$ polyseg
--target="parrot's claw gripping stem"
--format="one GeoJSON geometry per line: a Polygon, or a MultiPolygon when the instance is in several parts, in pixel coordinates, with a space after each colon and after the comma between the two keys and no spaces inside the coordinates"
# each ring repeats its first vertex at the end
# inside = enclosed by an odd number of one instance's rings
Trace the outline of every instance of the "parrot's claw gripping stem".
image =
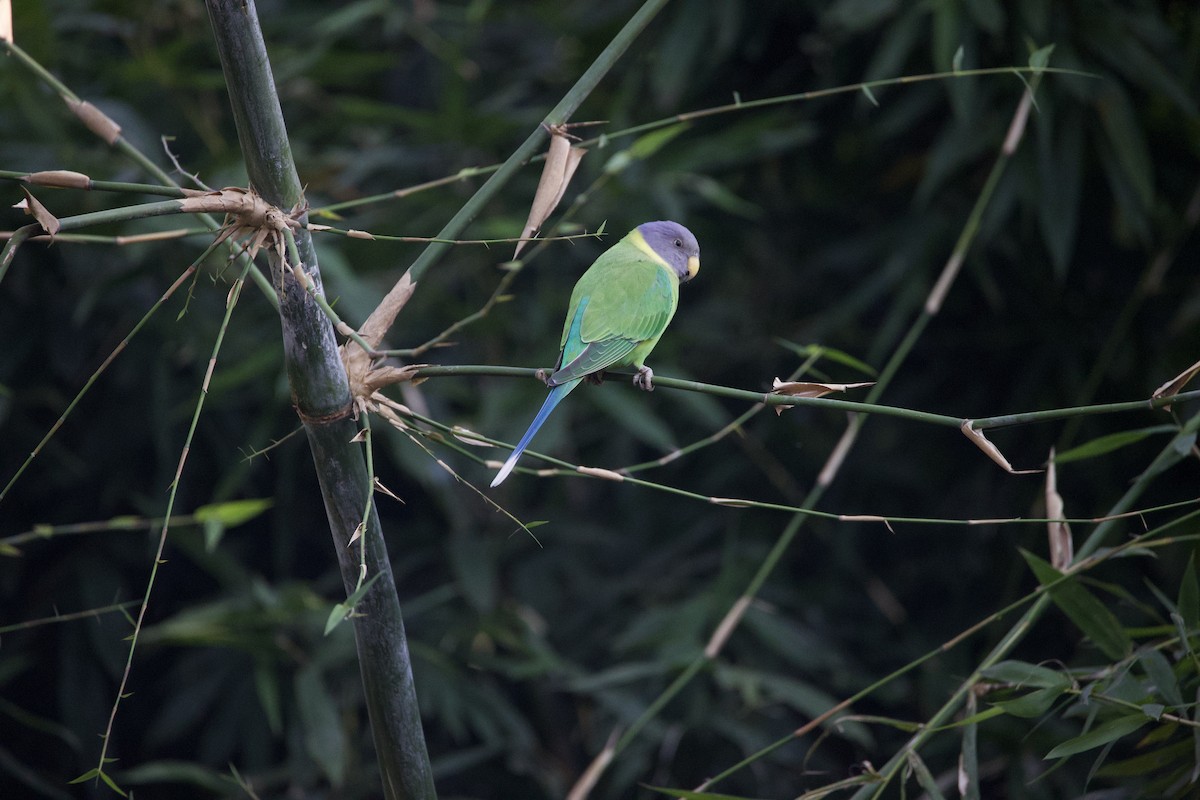
{"type": "Polygon", "coordinates": [[[634,386],[645,391],[654,391],[653,380],[653,370],[647,366],[638,367],[638,372],[633,378],[633,382],[634,386]]]}
{"type": "Polygon", "coordinates": [[[535,377],[550,387],[550,371],[544,368],[540,368],[535,371],[535,377]]]}

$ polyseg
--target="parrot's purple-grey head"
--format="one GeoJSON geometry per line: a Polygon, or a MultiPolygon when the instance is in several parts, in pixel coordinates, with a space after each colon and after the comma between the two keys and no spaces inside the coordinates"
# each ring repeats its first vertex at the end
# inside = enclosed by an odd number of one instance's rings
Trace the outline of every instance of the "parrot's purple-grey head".
{"type": "Polygon", "coordinates": [[[685,227],[673,221],[654,221],[641,224],[636,229],[653,252],[665,261],[676,274],[681,282],[689,280],[697,274],[700,268],[699,257],[699,245],[694,235],[685,227]]]}

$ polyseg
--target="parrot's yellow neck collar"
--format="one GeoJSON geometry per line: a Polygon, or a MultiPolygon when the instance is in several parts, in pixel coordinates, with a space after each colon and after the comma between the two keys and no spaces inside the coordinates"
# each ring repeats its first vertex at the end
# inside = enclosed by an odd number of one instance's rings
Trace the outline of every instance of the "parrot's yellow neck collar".
{"type": "Polygon", "coordinates": [[[635,229],[628,237],[633,245],[652,259],[656,263],[667,269],[671,270],[671,265],[648,244],[639,230],[635,229]]]}

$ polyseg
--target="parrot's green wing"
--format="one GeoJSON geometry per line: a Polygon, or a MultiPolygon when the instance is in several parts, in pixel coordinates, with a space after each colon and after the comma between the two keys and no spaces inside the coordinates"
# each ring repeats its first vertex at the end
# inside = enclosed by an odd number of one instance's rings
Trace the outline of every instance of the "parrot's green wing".
{"type": "Polygon", "coordinates": [[[662,334],[675,311],[678,299],[678,280],[670,270],[627,241],[623,241],[602,255],[580,279],[573,292],[562,339],[562,351],[558,369],[550,378],[557,385],[614,366],[639,365],[662,334]]]}

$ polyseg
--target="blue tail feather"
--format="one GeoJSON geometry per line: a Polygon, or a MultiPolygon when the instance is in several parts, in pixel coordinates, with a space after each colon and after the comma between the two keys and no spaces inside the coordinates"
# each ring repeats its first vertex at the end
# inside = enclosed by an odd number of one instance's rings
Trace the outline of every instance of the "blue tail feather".
{"type": "Polygon", "coordinates": [[[581,379],[576,379],[556,386],[552,388],[543,405],[512,453],[503,465],[491,483],[491,487],[496,487],[507,478],[514,468],[519,458],[525,450],[534,436],[555,408],[579,383],[581,379]]]}

